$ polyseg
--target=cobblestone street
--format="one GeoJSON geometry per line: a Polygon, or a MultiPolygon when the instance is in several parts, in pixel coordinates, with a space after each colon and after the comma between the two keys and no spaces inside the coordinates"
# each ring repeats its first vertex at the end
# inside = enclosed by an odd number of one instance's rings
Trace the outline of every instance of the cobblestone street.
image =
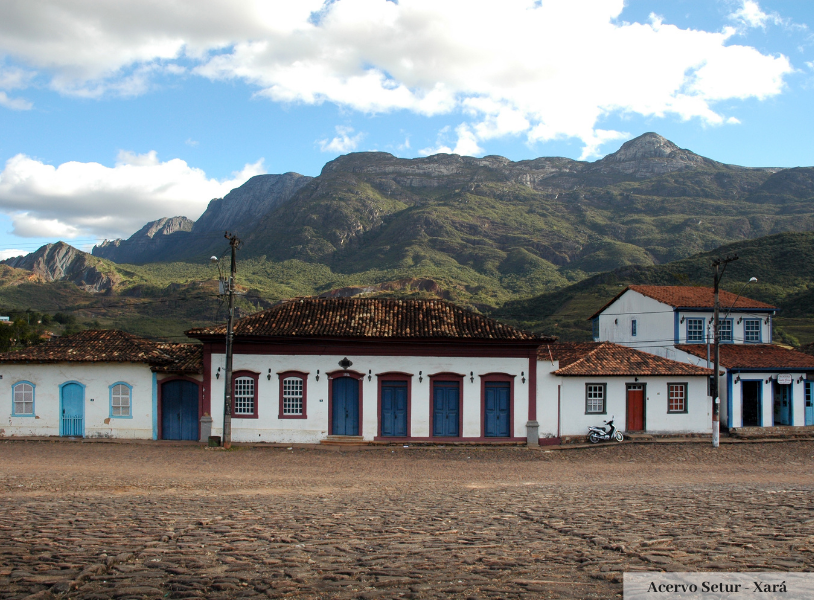
{"type": "Polygon", "coordinates": [[[519,448],[380,448],[353,450],[318,448],[252,448],[227,451],[173,445],[0,441],[0,598],[263,598],[611,598],[620,595],[624,570],[811,570],[814,566],[814,448],[813,442],[727,444],[715,451],[705,443],[623,445],[556,451],[519,448]]]}

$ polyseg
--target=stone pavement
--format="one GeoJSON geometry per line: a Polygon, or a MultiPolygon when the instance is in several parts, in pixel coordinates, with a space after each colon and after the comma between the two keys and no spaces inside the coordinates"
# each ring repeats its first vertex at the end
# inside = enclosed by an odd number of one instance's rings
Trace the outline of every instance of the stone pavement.
{"type": "Polygon", "coordinates": [[[814,559],[814,443],[732,444],[715,450],[702,444],[616,445],[554,452],[521,448],[376,448],[362,452],[293,448],[251,448],[228,451],[179,446],[2,441],[0,449],[0,598],[442,598],[612,598],[621,595],[621,574],[626,570],[812,570],[814,559]]]}

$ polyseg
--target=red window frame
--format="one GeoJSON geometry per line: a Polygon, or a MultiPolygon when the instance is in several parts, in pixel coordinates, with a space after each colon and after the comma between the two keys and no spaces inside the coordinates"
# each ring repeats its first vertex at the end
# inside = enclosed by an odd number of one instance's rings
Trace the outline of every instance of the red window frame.
{"type": "Polygon", "coordinates": [[[309,373],[297,371],[286,371],[277,373],[279,382],[279,392],[278,415],[279,419],[307,419],[307,386],[309,373]],[[302,394],[302,414],[284,414],[284,379],[294,377],[301,379],[303,383],[302,394]]]}
{"type": "Polygon", "coordinates": [[[232,375],[232,389],[231,414],[232,418],[241,418],[254,419],[258,418],[259,410],[258,411],[259,397],[259,373],[246,370],[239,371],[234,371],[232,375]],[[254,380],[254,392],[253,413],[249,414],[237,414],[236,409],[235,382],[240,377],[247,377],[254,380]]]}

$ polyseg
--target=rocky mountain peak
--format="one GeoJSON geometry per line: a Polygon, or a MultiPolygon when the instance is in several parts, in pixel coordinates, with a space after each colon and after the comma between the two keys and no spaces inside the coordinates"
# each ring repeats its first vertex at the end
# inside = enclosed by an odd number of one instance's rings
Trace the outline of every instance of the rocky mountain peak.
{"type": "Polygon", "coordinates": [[[703,166],[721,165],[687,150],[679,148],[676,144],[653,132],[648,132],[623,144],[619,150],[594,163],[588,170],[605,173],[618,172],[637,177],[647,178],[672,172],[696,168],[703,166]]]}
{"type": "Polygon", "coordinates": [[[135,234],[137,236],[145,236],[152,239],[155,235],[170,235],[178,231],[191,231],[195,222],[184,216],[171,217],[171,218],[166,217],[151,222],[144,226],[140,231],[135,234]]]}
{"type": "Polygon", "coordinates": [[[103,264],[89,255],[63,242],[58,242],[54,244],[47,244],[30,254],[8,259],[2,262],[14,268],[24,269],[32,272],[45,281],[55,281],[66,280],[89,292],[102,292],[115,286],[121,278],[113,271],[100,271],[103,264]]]}
{"type": "Polygon", "coordinates": [[[680,151],[680,148],[670,141],[658,134],[653,132],[648,132],[624,143],[619,150],[605,157],[603,160],[618,162],[622,162],[652,158],[663,158],[668,156],[673,152],[680,151]]]}

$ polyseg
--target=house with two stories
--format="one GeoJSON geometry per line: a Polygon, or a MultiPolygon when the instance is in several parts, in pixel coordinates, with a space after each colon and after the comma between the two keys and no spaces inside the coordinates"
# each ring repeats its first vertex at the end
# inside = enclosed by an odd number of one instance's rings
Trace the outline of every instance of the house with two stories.
{"type": "MultiPolygon", "coordinates": [[[[721,371],[719,375],[719,394],[721,401],[721,423],[730,428],[755,426],[814,425],[812,409],[812,382],[814,378],[814,356],[772,344],[772,320],[778,309],[768,304],[720,290],[720,343],[721,371]]],[[[714,334],[713,329],[714,289],[707,287],[630,285],[591,317],[594,341],[607,341],[634,348],[659,356],[699,366],[710,367],[714,360],[714,334]]]]}

